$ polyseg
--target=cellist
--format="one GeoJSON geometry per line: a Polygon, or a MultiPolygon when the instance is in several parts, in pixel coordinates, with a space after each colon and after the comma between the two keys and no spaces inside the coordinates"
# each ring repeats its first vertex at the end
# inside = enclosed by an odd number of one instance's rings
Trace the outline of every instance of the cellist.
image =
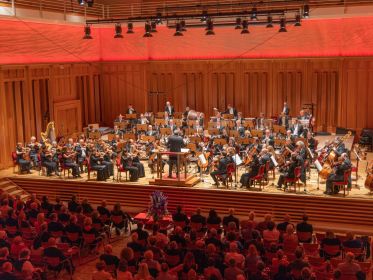
{"type": "Polygon", "coordinates": [[[326,183],[326,191],[323,193],[329,195],[336,194],[339,192],[339,188],[333,189],[332,190],[333,182],[342,182],[344,179],[344,175],[347,170],[351,169],[351,163],[346,153],[344,153],[338,158],[338,162],[334,165],[333,171],[328,177],[326,183]]]}

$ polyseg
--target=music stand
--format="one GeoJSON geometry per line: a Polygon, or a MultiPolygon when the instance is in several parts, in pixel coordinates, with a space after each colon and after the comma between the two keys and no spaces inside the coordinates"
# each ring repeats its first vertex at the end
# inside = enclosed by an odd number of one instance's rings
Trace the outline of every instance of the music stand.
{"type": "Polygon", "coordinates": [[[115,139],[115,134],[111,134],[113,133],[107,135],[108,139],[108,141],[111,141],[115,139]]]}
{"type": "Polygon", "coordinates": [[[256,137],[261,138],[263,135],[263,131],[259,130],[251,130],[251,133],[253,137],[256,137]]]}
{"type": "Polygon", "coordinates": [[[96,132],[90,132],[89,134],[89,138],[94,139],[100,139],[101,137],[101,133],[98,131],[94,131],[96,132]]]}
{"type": "Polygon", "coordinates": [[[246,128],[253,129],[255,128],[254,120],[252,119],[247,119],[246,121],[246,118],[243,122],[243,126],[246,128]]]}
{"type": "Polygon", "coordinates": [[[197,148],[197,147],[196,143],[188,143],[187,146],[188,149],[193,152],[196,152],[197,148]]]}
{"type": "Polygon", "coordinates": [[[230,119],[229,120],[234,119],[234,115],[232,114],[222,114],[222,118],[224,119],[228,119],[226,120],[230,119]]]}
{"type": "Polygon", "coordinates": [[[186,128],[184,131],[185,135],[192,135],[196,134],[196,129],[192,128],[186,128]]]}
{"type": "Polygon", "coordinates": [[[123,136],[123,137],[125,140],[134,139],[132,140],[136,141],[136,135],[132,133],[125,133],[123,136]]]}
{"type": "Polygon", "coordinates": [[[160,134],[163,135],[172,135],[172,133],[171,128],[160,128],[160,134]]]}
{"type": "Polygon", "coordinates": [[[173,117],[177,119],[181,119],[183,117],[183,113],[181,112],[175,112],[173,116],[173,117]]]}
{"type": "Polygon", "coordinates": [[[224,146],[226,143],[227,145],[227,143],[226,139],[215,138],[214,140],[214,144],[217,145],[219,145],[224,146]]]}
{"type": "Polygon", "coordinates": [[[138,119],[137,118],[137,114],[125,114],[125,118],[128,120],[138,119]]]}
{"type": "Polygon", "coordinates": [[[195,120],[188,120],[187,123],[188,128],[189,127],[193,127],[195,124],[195,120]]]}
{"type": "Polygon", "coordinates": [[[191,143],[197,143],[198,145],[199,142],[203,142],[202,141],[201,137],[197,136],[191,136],[190,138],[189,136],[190,142],[191,143]]]}
{"type": "Polygon", "coordinates": [[[208,129],[213,128],[217,128],[217,122],[209,122],[208,125],[208,129]]]}
{"type": "Polygon", "coordinates": [[[155,138],[156,137],[152,136],[141,135],[141,140],[145,142],[155,142],[155,138]]]}
{"type": "Polygon", "coordinates": [[[136,130],[139,131],[147,131],[148,129],[148,125],[146,124],[137,124],[136,126],[136,130]]]}
{"type": "Polygon", "coordinates": [[[157,112],[156,115],[157,118],[164,118],[165,116],[165,112],[157,112]]]}
{"type": "Polygon", "coordinates": [[[155,121],[154,121],[157,126],[165,125],[166,124],[166,120],[164,119],[157,119],[159,118],[155,119],[155,121]]]}
{"type": "Polygon", "coordinates": [[[238,172],[238,168],[243,162],[239,155],[237,154],[235,154],[232,158],[235,164],[235,186],[237,189],[237,182],[238,172]]]}
{"type": "Polygon", "coordinates": [[[123,130],[125,130],[127,125],[128,125],[128,121],[123,121],[125,122],[114,122],[114,125],[118,127],[118,129],[123,130]]]}
{"type": "Polygon", "coordinates": [[[230,130],[229,132],[229,136],[232,137],[239,137],[239,132],[236,130],[230,130]]]}
{"type": "Polygon", "coordinates": [[[173,120],[175,125],[178,127],[181,127],[182,125],[182,120],[180,119],[176,119],[174,118],[173,120]]]}
{"type": "Polygon", "coordinates": [[[236,138],[236,142],[241,145],[248,145],[250,144],[250,140],[252,139],[248,138],[236,138]]]}

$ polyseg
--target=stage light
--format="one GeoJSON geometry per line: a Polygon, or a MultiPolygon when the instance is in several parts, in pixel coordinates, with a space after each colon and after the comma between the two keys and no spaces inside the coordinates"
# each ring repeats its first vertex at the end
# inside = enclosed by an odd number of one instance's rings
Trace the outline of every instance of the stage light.
{"type": "Polygon", "coordinates": [[[155,20],[156,24],[162,24],[162,15],[159,11],[156,16],[156,19],[155,20]]]}
{"type": "Polygon", "coordinates": [[[89,7],[93,7],[94,1],[95,0],[86,0],[86,2],[88,6],[89,7]]]}
{"type": "Polygon", "coordinates": [[[133,23],[129,22],[127,25],[127,34],[133,34],[134,33],[133,28],[133,23]]]}
{"type": "Polygon", "coordinates": [[[271,15],[268,15],[267,19],[267,23],[266,28],[273,28],[273,19],[271,15]]]}
{"type": "Polygon", "coordinates": [[[151,31],[152,33],[156,33],[157,32],[156,28],[157,24],[155,21],[152,21],[151,24],[151,31]]]}
{"type": "Polygon", "coordinates": [[[179,21],[177,24],[176,22],[176,33],[175,31],[174,36],[183,36],[181,24],[179,21]]]}
{"type": "Polygon", "coordinates": [[[84,32],[85,34],[83,38],[84,39],[92,39],[91,33],[91,29],[90,25],[87,24],[84,28],[84,32]]]}
{"type": "Polygon", "coordinates": [[[241,25],[242,23],[242,22],[241,18],[236,18],[236,24],[235,29],[242,29],[241,25]]]}
{"type": "Polygon", "coordinates": [[[202,22],[206,22],[208,17],[208,15],[207,11],[204,10],[202,13],[202,16],[200,20],[202,22]]]}
{"type": "Polygon", "coordinates": [[[243,30],[242,28],[241,34],[248,34],[250,33],[248,29],[248,20],[243,20],[242,24],[243,30]]]}
{"type": "Polygon", "coordinates": [[[215,35],[215,32],[212,30],[214,29],[213,22],[211,18],[207,19],[207,26],[206,31],[207,29],[206,35],[215,35]]]}
{"type": "Polygon", "coordinates": [[[120,23],[116,23],[115,26],[115,34],[114,38],[123,38],[122,32],[122,28],[120,23]]]}
{"type": "Polygon", "coordinates": [[[285,17],[281,17],[280,22],[280,27],[279,32],[287,32],[286,25],[286,19],[285,17]]]}
{"type": "Polygon", "coordinates": [[[305,6],[304,4],[303,17],[305,18],[309,18],[310,11],[309,6],[307,3],[305,6]]]}
{"type": "Polygon", "coordinates": [[[180,23],[181,27],[181,31],[184,31],[182,32],[187,31],[186,27],[186,23],[185,20],[181,20],[180,23]]]}
{"type": "Polygon", "coordinates": [[[302,15],[298,14],[297,13],[294,26],[298,27],[301,26],[301,16],[302,15]]]}
{"type": "Polygon", "coordinates": [[[151,26],[148,21],[147,23],[146,21],[145,26],[145,35],[144,33],[143,37],[153,37],[153,35],[151,33],[151,26]]]}
{"type": "Polygon", "coordinates": [[[256,21],[258,20],[257,15],[257,8],[255,7],[253,7],[251,14],[251,20],[256,21]]]}

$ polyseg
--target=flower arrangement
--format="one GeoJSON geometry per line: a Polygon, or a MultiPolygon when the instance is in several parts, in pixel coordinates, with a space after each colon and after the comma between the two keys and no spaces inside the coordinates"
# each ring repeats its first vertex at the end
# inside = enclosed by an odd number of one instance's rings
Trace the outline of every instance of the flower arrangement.
{"type": "Polygon", "coordinates": [[[167,206],[168,204],[168,197],[163,194],[163,192],[159,191],[154,191],[150,196],[150,203],[148,211],[148,215],[153,217],[153,220],[156,221],[161,220],[163,216],[168,214],[167,206]]]}

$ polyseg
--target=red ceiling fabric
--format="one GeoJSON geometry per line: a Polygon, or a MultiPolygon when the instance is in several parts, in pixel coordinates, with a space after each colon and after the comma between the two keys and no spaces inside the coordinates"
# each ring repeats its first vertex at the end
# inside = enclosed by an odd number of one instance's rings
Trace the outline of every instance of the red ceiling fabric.
{"type": "Polygon", "coordinates": [[[114,39],[114,26],[92,27],[93,40],[83,40],[83,25],[77,25],[42,23],[30,22],[19,20],[0,20],[0,64],[67,62],[123,61],[128,60],[177,60],[202,59],[267,58],[312,57],[355,56],[373,56],[373,17],[354,17],[337,19],[311,19],[302,21],[302,26],[298,27],[288,24],[288,33],[278,33],[279,26],[269,29],[264,26],[249,26],[250,34],[241,35],[240,30],[236,30],[232,27],[215,27],[215,35],[206,37],[204,28],[189,28],[181,38],[173,36],[174,30],[158,25],[158,32],[153,34],[153,38],[143,38],[144,28],[135,28],[135,34],[126,34],[123,27],[124,39],[114,39]]]}

